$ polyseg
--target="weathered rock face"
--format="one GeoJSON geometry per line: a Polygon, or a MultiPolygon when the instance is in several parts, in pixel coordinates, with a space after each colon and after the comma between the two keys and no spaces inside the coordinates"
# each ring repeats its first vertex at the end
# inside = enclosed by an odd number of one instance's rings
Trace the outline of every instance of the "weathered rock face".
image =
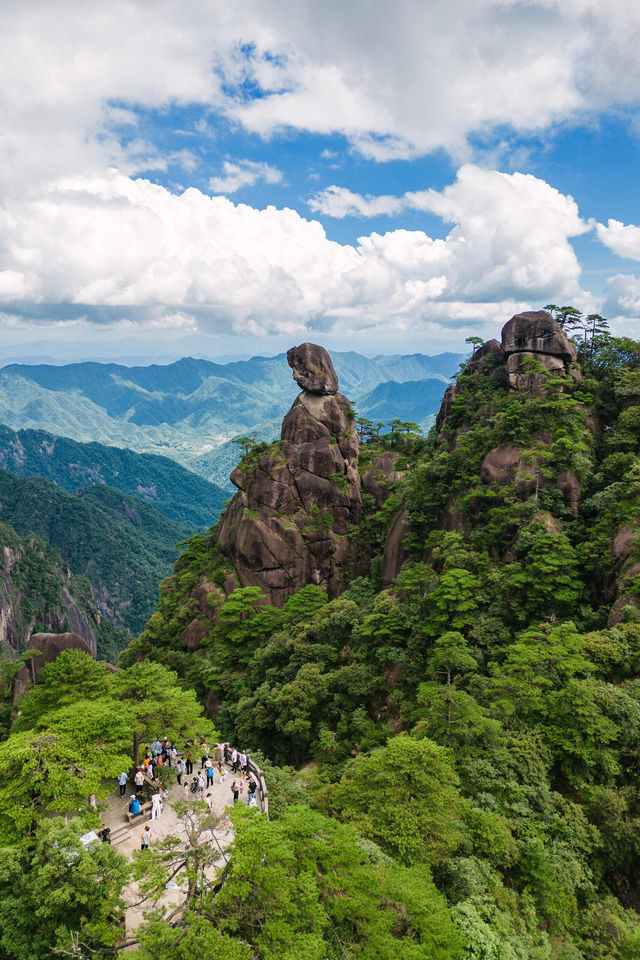
{"type": "MultiPolygon", "coordinates": [[[[502,485],[513,483],[515,492],[518,497],[525,499],[534,494],[538,489],[553,486],[560,490],[566,505],[574,516],[578,515],[581,501],[582,491],[579,479],[572,471],[564,471],[553,481],[548,480],[535,457],[530,457],[529,462],[525,462],[524,451],[518,446],[505,444],[490,451],[485,455],[480,468],[480,477],[485,484],[502,485]]],[[[542,442],[548,438],[541,437],[542,442]]]]}
{"type": "Polygon", "coordinates": [[[383,555],[382,572],[382,581],[384,586],[390,586],[400,571],[406,557],[404,545],[404,540],[410,531],[406,510],[401,510],[396,516],[388,534],[383,555]]]}
{"type": "Polygon", "coordinates": [[[75,633],[66,632],[58,634],[46,633],[34,633],[29,640],[29,649],[39,652],[30,657],[16,674],[13,686],[13,703],[15,704],[32,683],[36,683],[42,670],[45,665],[54,661],[64,650],[73,649],[78,649],[92,656],[96,655],[82,637],[75,633]]]}
{"type": "Polygon", "coordinates": [[[542,364],[545,370],[553,374],[572,376],[575,382],[582,378],[576,364],[576,350],[574,345],[570,342],[557,322],[545,311],[530,311],[516,315],[509,320],[502,330],[501,348],[506,360],[507,384],[513,389],[539,390],[543,387],[545,379],[544,374],[534,378],[527,369],[527,361],[535,360],[542,364]]]}
{"type": "Polygon", "coordinates": [[[575,363],[576,349],[568,339],[559,325],[547,311],[528,311],[514,316],[504,325],[501,336],[501,345],[503,352],[507,355],[515,353],[537,353],[559,357],[567,363],[575,363]]]}
{"type": "MultiPolygon", "coordinates": [[[[574,384],[580,384],[582,374],[576,364],[576,350],[559,325],[547,311],[528,311],[514,316],[503,326],[500,343],[495,339],[488,341],[477,349],[467,363],[466,374],[490,375],[503,387],[513,390],[526,390],[531,393],[544,392],[547,376],[543,373],[534,374],[531,369],[531,361],[541,364],[545,371],[554,375],[571,377],[574,384]]],[[[440,432],[449,414],[456,395],[456,385],[451,385],[446,390],[436,421],[436,429],[440,432]]]]}
{"type": "Polygon", "coordinates": [[[70,572],[63,564],[60,558],[54,562],[51,558],[51,552],[33,537],[18,539],[11,545],[5,544],[0,546],[0,644],[18,651],[31,646],[32,634],[36,622],[58,635],[70,630],[82,637],[87,644],[92,657],[96,655],[97,643],[95,632],[87,615],[72,593],[72,580],[70,572]],[[40,581],[34,578],[33,584],[26,593],[19,574],[28,572],[32,564],[36,564],[39,570],[41,563],[51,564],[50,573],[58,574],[59,582],[56,596],[47,601],[40,593],[40,581]]]}
{"type": "Polygon", "coordinates": [[[260,586],[272,604],[282,605],[290,595],[308,583],[317,583],[334,597],[346,586],[353,558],[348,536],[350,523],[357,523],[361,516],[361,495],[358,468],[358,440],[351,405],[345,397],[336,393],[338,382],[328,353],[318,345],[304,344],[289,351],[288,358],[296,380],[303,388],[283,422],[280,443],[253,460],[249,457],[230,477],[239,490],[223,518],[218,533],[218,543],[233,565],[237,582],[242,586],[260,586]]]}
{"type": "Polygon", "coordinates": [[[287,360],[293,371],[293,377],[302,390],[309,393],[327,395],[337,394],[338,388],[338,379],[328,352],[323,348],[317,345],[309,343],[303,343],[302,345],[291,348],[287,353],[287,360]]]}
{"type": "Polygon", "coordinates": [[[368,494],[373,497],[377,508],[381,507],[389,497],[391,485],[400,481],[403,476],[403,472],[396,469],[396,464],[402,455],[394,451],[385,451],[373,459],[369,468],[363,473],[361,478],[363,494],[368,494]]]}
{"type": "Polygon", "coordinates": [[[638,607],[638,600],[633,593],[629,592],[629,581],[636,577],[640,572],[640,566],[637,547],[640,536],[640,532],[636,525],[625,523],[619,527],[612,541],[611,554],[612,566],[610,570],[606,571],[604,592],[605,598],[609,602],[613,601],[608,618],[608,626],[613,626],[623,620],[625,607],[638,607]]]}

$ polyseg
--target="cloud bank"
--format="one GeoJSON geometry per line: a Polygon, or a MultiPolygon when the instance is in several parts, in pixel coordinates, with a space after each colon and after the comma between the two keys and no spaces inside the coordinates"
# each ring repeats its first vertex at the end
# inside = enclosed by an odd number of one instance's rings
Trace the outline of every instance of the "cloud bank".
{"type": "Polygon", "coordinates": [[[574,201],[533,176],[488,171],[469,165],[462,168],[455,182],[440,192],[431,190],[411,195],[410,202],[454,225],[445,239],[433,239],[423,232],[400,229],[361,237],[355,246],[329,241],[321,224],[290,209],[255,208],[191,188],[178,195],[157,184],[112,171],[105,177],[62,177],[28,200],[14,199],[0,214],[1,255],[0,294],[8,312],[22,304],[69,304],[120,309],[143,308],[195,311],[205,326],[228,316],[237,331],[277,332],[300,330],[322,317],[326,330],[346,318],[356,329],[389,324],[402,328],[434,316],[457,318],[464,309],[469,316],[484,317],[488,305],[545,299],[555,293],[566,299],[579,295],[580,266],[568,239],[587,230],[574,201]]]}
{"type": "MultiPolygon", "coordinates": [[[[160,0],[151,7],[141,1],[25,0],[4,14],[0,43],[0,299],[7,317],[44,319],[85,310],[88,321],[112,322],[144,317],[152,322],[262,332],[339,328],[368,329],[479,322],[552,297],[580,303],[588,300],[571,240],[588,230],[574,202],[538,177],[482,169],[471,161],[474,140],[503,129],[540,134],[556,125],[634,106],[640,101],[640,10],[623,0],[455,0],[325,3],[246,0],[242,6],[223,0],[160,0]],[[335,218],[423,211],[452,226],[444,238],[401,229],[361,236],[353,246],[329,241],[321,224],[290,209],[258,209],[194,189],[169,190],[143,177],[177,163],[187,176],[199,161],[194,150],[172,151],[145,121],[178,107],[193,107],[200,128],[220,124],[264,140],[297,131],[344,135],[355,154],[381,161],[412,158],[443,149],[462,164],[455,182],[444,189],[407,192],[400,196],[365,196],[334,185],[317,194],[310,203],[312,213],[335,218]]],[[[208,180],[212,194],[231,194],[248,185],[281,183],[283,172],[271,163],[227,157],[208,180]]],[[[597,234],[613,252],[629,258],[638,247],[637,229],[612,221],[597,234]]],[[[611,279],[612,303],[635,304],[632,280],[611,279]]]]}

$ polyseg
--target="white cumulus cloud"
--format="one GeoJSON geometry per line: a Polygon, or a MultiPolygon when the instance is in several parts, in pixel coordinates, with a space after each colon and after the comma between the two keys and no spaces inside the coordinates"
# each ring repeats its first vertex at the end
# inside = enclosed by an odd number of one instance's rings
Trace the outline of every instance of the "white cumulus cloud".
{"type": "Polygon", "coordinates": [[[105,176],[63,177],[26,197],[13,197],[0,212],[0,296],[12,312],[50,305],[74,305],[105,323],[143,314],[166,325],[216,330],[229,325],[237,332],[290,332],[310,329],[322,319],[325,329],[340,328],[346,317],[352,328],[394,327],[405,329],[434,321],[443,324],[463,316],[482,318],[490,305],[540,303],[552,295],[567,298],[580,294],[579,265],[568,238],[587,230],[573,201],[536,177],[487,171],[469,165],[462,168],[455,182],[440,192],[430,190],[409,194],[411,204],[434,213],[453,226],[446,238],[431,238],[424,231],[399,229],[360,237],[356,246],[330,241],[319,221],[305,219],[292,209],[258,209],[191,188],[179,195],[143,179],[133,179],[114,170],[105,176]]]}
{"type": "Polygon", "coordinates": [[[640,260],[640,227],[633,225],[625,225],[616,219],[608,219],[608,226],[598,223],[596,228],[598,239],[618,256],[636,260],[640,260]]]}
{"type": "Polygon", "coordinates": [[[223,166],[223,172],[222,176],[210,178],[209,184],[212,191],[216,193],[232,193],[246,186],[253,186],[256,182],[261,181],[270,184],[277,184],[283,181],[283,172],[266,162],[256,162],[248,160],[239,160],[237,161],[224,161],[223,166]]]}
{"type": "Polygon", "coordinates": [[[376,159],[411,157],[443,147],[458,157],[469,157],[469,136],[506,128],[542,133],[554,124],[640,103],[640,75],[637,52],[640,42],[640,7],[623,0],[446,0],[323,1],[247,0],[241,5],[227,0],[157,0],[152,6],[142,0],[83,0],[24,0],[5,6],[0,34],[0,184],[17,188],[63,175],[97,173],[116,163],[125,174],[147,169],[144,156],[133,156],[120,137],[119,126],[135,127],[138,111],[161,110],[176,105],[202,105],[211,124],[222,116],[265,138],[285,129],[344,134],[359,152],[376,159]]]}

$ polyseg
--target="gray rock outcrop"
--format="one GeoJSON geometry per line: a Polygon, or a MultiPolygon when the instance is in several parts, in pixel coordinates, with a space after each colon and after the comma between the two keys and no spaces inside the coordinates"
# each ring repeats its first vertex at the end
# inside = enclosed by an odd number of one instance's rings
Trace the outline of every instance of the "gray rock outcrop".
{"type": "Polygon", "coordinates": [[[305,344],[289,350],[287,357],[297,383],[304,388],[283,420],[280,442],[258,456],[249,455],[230,476],[238,491],[222,520],[218,532],[218,542],[231,563],[239,586],[260,586],[271,604],[282,605],[289,596],[308,583],[315,583],[326,589],[330,596],[336,596],[346,584],[353,563],[352,548],[348,536],[350,524],[359,522],[361,514],[361,488],[358,467],[359,446],[351,403],[337,391],[338,381],[327,351],[317,345],[305,344]]]}
{"type": "Polygon", "coordinates": [[[32,684],[36,683],[44,666],[56,660],[64,650],[78,649],[94,657],[94,654],[89,645],[82,637],[75,633],[66,632],[61,634],[43,633],[36,633],[31,636],[28,643],[28,649],[34,652],[17,672],[13,684],[13,703],[15,704],[28,688],[32,684]]]}
{"type": "Polygon", "coordinates": [[[305,343],[290,349],[287,353],[287,360],[293,371],[293,377],[302,390],[312,394],[329,395],[336,394],[338,390],[338,379],[328,352],[323,348],[317,345],[309,343],[305,343]]]}
{"type": "MultiPolygon", "coordinates": [[[[500,343],[495,339],[489,340],[476,350],[467,363],[465,373],[469,375],[490,375],[503,387],[513,390],[526,390],[530,393],[541,393],[546,390],[547,374],[569,378],[571,386],[580,384],[582,377],[576,362],[576,348],[559,325],[547,311],[525,311],[513,316],[502,329],[500,343]],[[534,372],[538,364],[542,366],[543,372],[534,372]]],[[[446,389],[436,421],[436,430],[441,431],[451,411],[452,404],[457,394],[457,387],[452,384],[446,389]]]]}

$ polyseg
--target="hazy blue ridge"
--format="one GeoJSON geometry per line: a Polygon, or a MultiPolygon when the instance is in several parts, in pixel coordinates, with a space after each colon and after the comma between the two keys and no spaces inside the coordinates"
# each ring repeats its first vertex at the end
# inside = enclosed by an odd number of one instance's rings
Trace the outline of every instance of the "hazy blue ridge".
{"type": "Polygon", "coordinates": [[[416,422],[425,429],[430,426],[440,405],[444,387],[440,380],[426,379],[399,383],[395,381],[389,381],[378,385],[358,401],[357,408],[358,414],[374,421],[380,421],[388,424],[394,419],[416,422]]]}
{"type": "MultiPolygon", "coordinates": [[[[228,475],[237,458],[231,439],[255,431],[266,440],[278,435],[280,423],[298,392],[284,353],[274,357],[260,357],[223,364],[188,358],[169,364],[131,367],[113,363],[82,362],[65,365],[37,364],[12,364],[0,369],[0,422],[15,430],[41,430],[85,444],[92,442],[167,457],[226,489],[218,500],[212,492],[214,511],[203,489],[186,491],[181,501],[168,496],[168,506],[160,506],[166,495],[156,483],[157,498],[151,493],[145,496],[169,516],[203,527],[213,522],[228,491],[228,475]],[[190,503],[196,511],[203,503],[206,516],[183,512],[190,503]]],[[[332,357],[340,382],[340,391],[356,403],[359,412],[368,415],[363,403],[381,383],[420,382],[424,384],[410,415],[398,409],[390,414],[428,426],[437,410],[448,379],[456,372],[462,355],[447,353],[432,357],[421,354],[369,357],[353,352],[333,352],[332,357]]],[[[107,458],[97,457],[105,482],[138,496],[137,486],[151,490],[157,481],[144,470],[144,479],[139,479],[140,465],[123,466],[114,453],[107,458]],[[121,478],[122,473],[132,481],[126,484],[121,478]]],[[[71,479],[48,472],[41,460],[32,469],[70,490],[82,485],[71,479]]],[[[5,460],[1,465],[22,473],[31,468],[5,460]]],[[[75,449],[69,462],[88,465],[75,449]]],[[[379,419],[387,419],[387,415],[373,414],[379,419]]],[[[90,455],[89,472],[95,466],[90,455]]]]}

